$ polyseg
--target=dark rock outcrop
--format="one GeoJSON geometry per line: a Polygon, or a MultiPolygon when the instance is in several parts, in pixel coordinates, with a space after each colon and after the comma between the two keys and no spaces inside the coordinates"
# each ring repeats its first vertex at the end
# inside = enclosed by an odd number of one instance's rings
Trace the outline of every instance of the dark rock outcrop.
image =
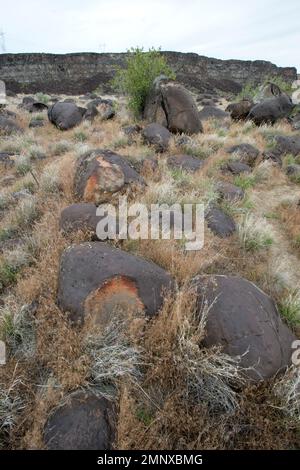
{"type": "MultiPolygon", "coordinates": [[[[20,93],[33,93],[37,92],[79,94],[93,91],[100,85],[105,93],[112,92],[111,81],[117,67],[125,65],[126,54],[118,53],[106,53],[102,54],[92,53],[53,54],[34,53],[29,54],[0,54],[0,75],[9,90],[20,93]]],[[[297,79],[297,73],[294,67],[281,68],[269,62],[261,61],[221,60],[198,55],[193,53],[163,52],[169,64],[176,74],[177,80],[189,89],[193,89],[198,92],[212,94],[221,92],[237,94],[247,82],[256,85],[261,84],[269,77],[277,76],[290,83],[297,79]]]]}

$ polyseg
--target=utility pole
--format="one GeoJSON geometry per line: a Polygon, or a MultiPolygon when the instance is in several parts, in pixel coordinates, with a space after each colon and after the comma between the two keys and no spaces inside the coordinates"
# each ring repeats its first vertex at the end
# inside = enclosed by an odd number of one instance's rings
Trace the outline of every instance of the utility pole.
{"type": "Polygon", "coordinates": [[[1,31],[0,29],[0,48],[1,52],[5,53],[6,52],[5,39],[5,34],[2,29],[1,31]]]}

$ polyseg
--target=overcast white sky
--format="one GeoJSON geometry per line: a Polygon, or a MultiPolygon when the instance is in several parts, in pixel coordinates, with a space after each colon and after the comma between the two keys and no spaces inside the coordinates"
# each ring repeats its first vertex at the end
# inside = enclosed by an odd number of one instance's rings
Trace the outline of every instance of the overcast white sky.
{"type": "Polygon", "coordinates": [[[281,66],[296,66],[300,72],[300,0],[135,0],[0,0],[0,31],[4,32],[6,52],[46,52],[59,53],[87,51],[92,52],[122,52],[132,46],[157,47],[161,46],[163,50],[171,50],[196,53],[223,59],[258,59],[269,60],[281,66]]]}

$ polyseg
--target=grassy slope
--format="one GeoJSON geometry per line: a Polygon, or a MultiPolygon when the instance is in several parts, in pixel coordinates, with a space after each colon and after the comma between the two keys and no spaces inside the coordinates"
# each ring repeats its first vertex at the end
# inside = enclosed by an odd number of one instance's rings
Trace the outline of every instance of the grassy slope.
{"type": "MultiPolygon", "coordinates": [[[[254,387],[242,387],[236,366],[217,350],[200,350],[196,344],[203,333],[204,325],[193,326],[194,301],[185,284],[195,273],[234,273],[251,280],[276,299],[283,313],[297,332],[300,317],[300,250],[299,209],[295,208],[300,198],[300,186],[288,180],[283,171],[267,163],[258,163],[250,178],[236,179],[221,172],[220,167],[230,156],[223,149],[232,144],[247,142],[264,151],[271,133],[291,134],[289,125],[282,123],[272,127],[255,128],[250,123],[232,124],[228,130],[215,122],[205,123],[205,133],[195,137],[193,146],[179,148],[173,139],[169,152],[160,156],[159,169],[154,173],[144,172],[148,187],[138,200],[148,202],[208,202],[216,199],[215,182],[221,179],[237,183],[247,188],[245,201],[222,205],[232,215],[241,229],[237,234],[226,240],[217,239],[206,227],[204,250],[194,253],[185,253],[180,243],[165,241],[119,242],[118,246],[152,260],[171,272],[180,285],[176,299],[168,299],[159,317],[148,324],[141,317],[132,320],[125,340],[140,354],[143,375],[137,379],[134,373],[111,377],[120,405],[117,448],[290,448],[295,446],[299,435],[299,422],[287,413],[290,409],[274,392],[274,381],[254,387]],[[193,176],[168,170],[164,162],[167,155],[188,152],[208,160],[202,171],[193,176]],[[203,378],[200,385],[193,382],[193,358],[198,365],[197,376],[203,378]],[[245,249],[245,240],[251,241],[251,250],[245,249]],[[264,244],[266,236],[271,243],[264,244]]],[[[80,232],[65,239],[58,230],[58,218],[61,209],[74,201],[72,193],[72,177],[75,160],[88,148],[110,148],[125,156],[136,166],[155,152],[139,141],[129,146],[121,130],[122,125],[130,122],[123,111],[114,121],[85,123],[74,129],[63,133],[47,122],[43,128],[28,129],[30,114],[18,111],[20,123],[26,130],[23,136],[1,139],[0,150],[19,150],[24,157],[15,157],[16,165],[12,168],[1,167],[1,179],[11,174],[13,181],[1,188],[1,238],[4,242],[0,256],[2,289],[1,334],[9,343],[11,353],[7,365],[0,368],[0,417],[10,416],[1,434],[2,446],[16,448],[39,448],[43,446],[42,429],[49,412],[68,392],[91,383],[95,366],[87,349],[85,339],[90,332],[88,324],[84,329],[70,328],[55,302],[58,266],[61,251],[71,243],[87,239],[88,235],[80,232]],[[18,202],[10,195],[26,187],[32,196],[18,202]],[[36,159],[37,153],[45,153],[46,159],[36,159]],[[34,315],[28,307],[33,301],[35,306],[34,315]]],[[[283,385],[289,386],[296,381],[287,376],[283,385]]],[[[17,100],[10,98],[10,109],[14,110],[17,100]]]]}

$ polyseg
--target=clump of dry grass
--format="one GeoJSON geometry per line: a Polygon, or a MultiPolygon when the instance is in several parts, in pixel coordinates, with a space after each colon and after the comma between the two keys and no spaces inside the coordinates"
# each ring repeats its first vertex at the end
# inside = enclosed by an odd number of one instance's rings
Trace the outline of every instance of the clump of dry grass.
{"type": "Polygon", "coordinates": [[[25,198],[20,201],[18,205],[15,209],[12,215],[12,226],[16,227],[19,230],[25,230],[31,227],[33,223],[37,220],[40,215],[40,211],[37,200],[34,196],[30,196],[25,198]]]}
{"type": "Polygon", "coordinates": [[[0,337],[6,344],[8,348],[8,352],[14,356],[21,358],[21,359],[33,357],[35,353],[36,339],[35,324],[35,320],[29,305],[18,306],[13,299],[8,298],[4,306],[0,310],[0,337]]]}
{"type": "Polygon", "coordinates": [[[300,206],[295,203],[291,202],[284,202],[277,208],[277,212],[279,216],[281,221],[284,223],[285,231],[292,244],[293,248],[300,254],[300,206]]]}
{"type": "Polygon", "coordinates": [[[16,425],[18,416],[24,408],[24,403],[19,393],[18,389],[21,383],[21,379],[17,377],[13,376],[8,384],[0,384],[0,449],[4,449],[6,445],[11,433],[16,425]]]}
{"type": "MultiPolygon", "coordinates": [[[[120,322],[116,319],[105,329],[71,327],[66,314],[60,311],[56,305],[57,277],[60,255],[67,245],[86,240],[86,234],[79,232],[66,238],[58,231],[58,220],[61,209],[74,201],[73,190],[74,166],[78,157],[92,148],[114,148],[138,168],[144,159],[155,156],[154,148],[143,145],[141,138],[128,145],[120,128],[124,120],[117,117],[111,121],[87,123],[63,133],[47,122],[44,127],[1,142],[1,146],[32,157],[35,151],[44,151],[46,159],[34,161],[34,176],[29,171],[24,177],[10,169],[17,182],[3,191],[4,198],[1,210],[1,228],[17,228],[11,234],[22,238],[22,252],[3,253],[4,260],[9,254],[12,264],[26,255],[27,263],[22,263],[22,276],[16,276],[14,288],[7,292],[2,312],[7,314],[8,364],[0,370],[2,390],[11,390],[9,396],[13,400],[23,396],[20,406],[6,408],[6,416],[14,408],[12,425],[5,428],[5,447],[43,448],[43,427],[51,409],[55,407],[66,394],[80,387],[91,387],[120,399],[118,448],[185,449],[209,448],[232,449],[266,448],[275,449],[296,447],[295,413],[300,411],[294,407],[298,378],[282,377],[282,388],[287,404],[273,390],[273,383],[265,383],[255,386],[245,386],[238,359],[227,356],[218,348],[204,348],[201,343],[205,330],[206,311],[200,317],[196,315],[195,297],[186,284],[197,273],[229,273],[244,276],[274,296],[276,269],[269,261],[271,250],[244,250],[236,235],[227,240],[219,239],[206,230],[204,248],[197,252],[185,252],[183,242],[162,240],[120,241],[118,245],[155,262],[169,271],[178,283],[180,290],[171,298],[168,294],[160,314],[150,320],[143,319],[136,323],[128,316],[120,322]],[[22,381],[12,386],[10,370],[14,370],[16,360],[22,361],[22,381]],[[11,193],[25,188],[35,195],[18,202],[12,198],[11,193]],[[33,303],[37,305],[34,316],[23,310],[33,303]],[[31,353],[36,355],[33,363],[31,353]]],[[[159,165],[154,175],[145,175],[147,186],[141,202],[151,203],[166,202],[208,202],[215,201],[214,180],[234,181],[233,176],[223,173],[221,167],[231,156],[225,152],[228,145],[245,142],[253,144],[261,151],[265,150],[271,133],[288,132],[286,124],[258,128],[249,123],[232,123],[228,129],[212,121],[205,124],[205,133],[192,138],[186,148],[177,146],[173,137],[168,152],[158,156],[159,165]],[[194,174],[168,169],[165,163],[167,156],[185,151],[206,160],[204,167],[194,174]]],[[[284,173],[268,162],[257,163],[251,179],[241,181],[249,192],[250,202],[257,196],[255,209],[242,203],[229,207],[243,221],[244,211],[253,209],[253,222],[261,221],[259,198],[265,199],[269,190],[285,183],[287,192],[293,195],[293,204],[279,209],[279,215],[286,223],[279,229],[287,231],[294,249],[294,229],[297,225],[297,210],[293,184],[287,182],[284,173]]],[[[286,291],[278,290],[276,300],[286,299],[289,310],[296,305],[295,298],[289,299],[286,291]]],[[[28,115],[20,117],[24,129],[28,124],[28,115]]],[[[293,279],[289,263],[285,267],[286,275],[293,279]]],[[[288,255],[286,246],[282,246],[282,260],[288,255]]],[[[253,236],[248,223],[247,241],[253,236]]],[[[260,240],[260,234],[254,233],[255,243],[260,240]]],[[[7,171],[0,168],[0,175],[5,177],[7,171]]],[[[269,219],[270,226],[278,222],[269,219]]],[[[5,239],[10,233],[2,232],[5,239]]],[[[268,210],[275,212],[272,204],[268,210]]]]}
{"type": "Polygon", "coordinates": [[[106,391],[115,395],[119,385],[127,381],[134,383],[141,377],[141,372],[140,367],[142,366],[141,351],[136,347],[131,345],[127,334],[128,326],[126,321],[116,318],[107,325],[101,333],[101,331],[89,333],[85,341],[87,354],[91,357],[90,370],[90,386],[106,391]]]}
{"type": "Polygon", "coordinates": [[[292,418],[299,422],[300,420],[300,371],[299,367],[292,366],[291,368],[286,371],[284,375],[279,378],[275,383],[273,387],[273,392],[278,399],[279,399],[279,403],[278,407],[286,414],[292,418]]]}
{"type": "Polygon", "coordinates": [[[210,308],[207,304],[203,306],[200,318],[193,312],[192,318],[186,317],[180,322],[178,334],[178,351],[176,359],[177,367],[182,370],[182,374],[186,374],[186,386],[187,400],[192,403],[202,404],[206,403],[210,409],[216,411],[231,412],[235,410],[238,405],[237,395],[235,390],[246,383],[242,375],[242,370],[239,365],[240,358],[236,357],[231,357],[223,353],[220,348],[214,347],[209,349],[201,347],[201,343],[205,336],[205,327],[210,308]]]}
{"type": "Polygon", "coordinates": [[[246,213],[242,218],[238,225],[238,233],[240,241],[243,247],[247,251],[253,251],[258,250],[269,247],[273,242],[273,233],[272,228],[268,222],[265,219],[256,217],[250,213],[246,213]]]}
{"type": "Polygon", "coordinates": [[[45,193],[50,193],[54,194],[59,192],[61,190],[60,177],[59,171],[60,169],[56,162],[52,164],[47,166],[44,170],[41,176],[39,183],[39,189],[45,193]]]}

